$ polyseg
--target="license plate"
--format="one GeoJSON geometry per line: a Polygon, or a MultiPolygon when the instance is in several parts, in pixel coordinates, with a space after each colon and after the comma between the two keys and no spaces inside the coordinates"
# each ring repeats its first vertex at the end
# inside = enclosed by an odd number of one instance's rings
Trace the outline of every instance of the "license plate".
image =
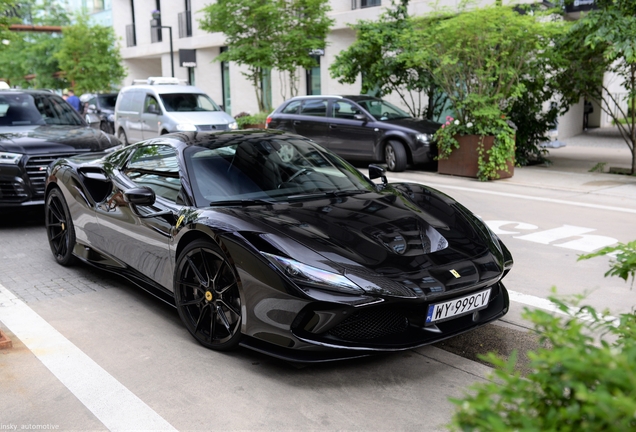
{"type": "Polygon", "coordinates": [[[426,323],[431,323],[463,315],[487,307],[491,289],[487,289],[470,295],[452,300],[442,303],[434,304],[429,306],[426,323]]]}

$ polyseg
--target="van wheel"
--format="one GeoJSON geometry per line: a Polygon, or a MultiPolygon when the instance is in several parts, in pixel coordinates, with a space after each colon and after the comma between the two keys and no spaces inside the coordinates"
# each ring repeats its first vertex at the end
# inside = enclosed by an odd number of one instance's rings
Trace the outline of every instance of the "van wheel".
{"type": "Polygon", "coordinates": [[[388,141],[385,147],[385,161],[387,165],[388,170],[396,172],[404,171],[407,165],[407,157],[406,152],[402,143],[398,141],[392,140],[388,141]]]}
{"type": "Polygon", "coordinates": [[[120,129],[117,136],[120,141],[126,146],[128,145],[126,134],[123,129],[120,129]]]}

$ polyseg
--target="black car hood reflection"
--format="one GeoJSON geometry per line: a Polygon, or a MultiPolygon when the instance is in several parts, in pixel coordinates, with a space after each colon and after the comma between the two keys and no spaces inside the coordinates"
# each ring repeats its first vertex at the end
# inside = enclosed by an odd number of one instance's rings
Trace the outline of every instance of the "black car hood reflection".
{"type": "MultiPolygon", "coordinates": [[[[477,281],[499,275],[501,271],[500,265],[491,265],[499,260],[490,253],[489,246],[474,224],[470,223],[452,201],[448,202],[435,195],[428,195],[426,204],[421,193],[412,194],[410,199],[398,191],[383,193],[369,193],[342,198],[322,199],[284,205],[259,206],[227,209],[238,218],[251,221],[257,227],[262,224],[262,232],[277,232],[305,246],[326,259],[322,263],[335,263],[348,274],[367,279],[373,274],[411,285],[416,294],[447,291],[451,286],[460,287],[450,273],[451,268],[444,268],[450,263],[462,262],[455,270],[466,276],[462,282],[473,284],[477,281]],[[491,270],[484,273],[474,261],[484,261],[491,270]],[[431,211],[424,211],[422,206],[429,206],[431,211]],[[415,204],[418,199],[423,202],[415,204]]],[[[311,260],[289,253],[290,257],[312,265],[311,260]]]]}
{"type": "Polygon", "coordinates": [[[4,151],[29,154],[77,153],[77,151],[97,151],[106,149],[118,143],[115,139],[99,130],[87,127],[83,125],[74,126],[52,125],[41,125],[43,126],[7,127],[0,127],[0,148],[4,151]]]}
{"type": "Polygon", "coordinates": [[[394,125],[400,126],[405,128],[417,131],[422,133],[433,134],[440,128],[440,124],[426,119],[408,118],[399,118],[397,119],[391,119],[381,120],[381,123],[388,123],[394,125]]]}

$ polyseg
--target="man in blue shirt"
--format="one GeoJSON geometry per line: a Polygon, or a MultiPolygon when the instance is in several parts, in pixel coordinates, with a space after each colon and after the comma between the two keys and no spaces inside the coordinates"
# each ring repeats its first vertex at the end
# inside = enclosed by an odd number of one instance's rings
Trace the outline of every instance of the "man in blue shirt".
{"type": "Polygon", "coordinates": [[[75,97],[74,91],[69,89],[68,92],[68,96],[67,101],[75,110],[79,112],[80,110],[80,100],[76,95],[75,97]]]}

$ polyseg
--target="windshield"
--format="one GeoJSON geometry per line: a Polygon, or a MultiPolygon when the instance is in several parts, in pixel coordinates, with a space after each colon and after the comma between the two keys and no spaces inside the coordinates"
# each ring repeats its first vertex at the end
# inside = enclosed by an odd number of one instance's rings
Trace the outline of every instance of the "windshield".
{"type": "Polygon", "coordinates": [[[210,206],[217,202],[260,200],[271,201],[282,201],[367,192],[373,190],[374,185],[353,167],[338,157],[308,140],[297,138],[265,137],[261,136],[245,137],[225,143],[212,142],[209,147],[192,146],[187,148],[184,153],[186,164],[198,207],[210,206]]]}
{"type": "Polygon", "coordinates": [[[98,97],[99,103],[99,107],[102,109],[110,110],[114,110],[117,98],[117,97],[116,93],[115,95],[99,95],[98,97]]]}
{"type": "Polygon", "coordinates": [[[0,126],[14,126],[37,125],[83,125],[82,119],[71,106],[58,96],[51,94],[33,94],[17,93],[15,94],[0,94],[0,126]]]}
{"type": "Polygon", "coordinates": [[[358,101],[356,102],[358,103],[378,120],[382,121],[401,118],[410,118],[411,116],[407,113],[399,108],[385,101],[374,99],[358,101]]]}
{"type": "Polygon", "coordinates": [[[202,94],[183,93],[181,94],[173,93],[175,94],[161,94],[160,97],[167,112],[182,112],[205,111],[220,111],[220,109],[209,96],[202,94]]]}

